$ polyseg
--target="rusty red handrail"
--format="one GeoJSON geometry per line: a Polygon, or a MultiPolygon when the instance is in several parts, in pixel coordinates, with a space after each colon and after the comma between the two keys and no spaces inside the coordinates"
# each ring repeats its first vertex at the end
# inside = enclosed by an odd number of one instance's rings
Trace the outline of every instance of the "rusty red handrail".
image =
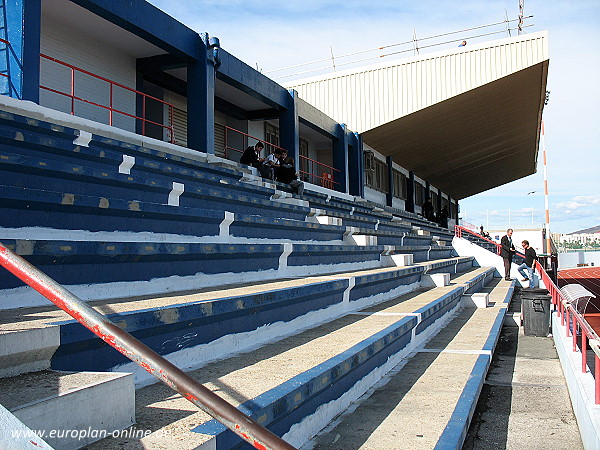
{"type": "MultiPolygon", "coordinates": [[[[561,320],[561,326],[565,326],[566,337],[572,337],[573,347],[572,351],[577,352],[577,332],[579,328],[581,335],[581,345],[580,345],[582,357],[581,364],[582,373],[587,373],[587,346],[589,341],[592,340],[599,342],[600,340],[597,334],[589,325],[583,316],[565,299],[560,290],[552,280],[540,263],[536,260],[535,265],[536,269],[541,275],[541,279],[552,298],[552,302],[556,309],[561,320]]],[[[594,351],[594,357],[595,405],[600,404],[600,357],[598,352],[594,351]]]]}
{"type": "MultiPolygon", "coordinates": [[[[335,181],[335,173],[341,171],[333,167],[299,154],[300,162],[298,172],[311,180],[312,184],[320,184],[321,186],[333,189],[339,182],[335,181]],[[304,166],[307,170],[302,170],[304,166]]],[[[230,159],[229,150],[241,153],[246,149],[250,140],[264,142],[266,148],[271,147],[287,151],[286,149],[277,145],[273,144],[241,131],[225,125],[225,139],[224,148],[225,158],[230,159]],[[228,130],[242,136],[242,150],[229,144],[228,130]]]]}
{"type": "MultiPolygon", "coordinates": [[[[594,340],[600,344],[600,340],[595,332],[589,325],[583,316],[571,305],[567,302],[559,288],[557,287],[539,261],[535,261],[534,266],[540,275],[543,283],[551,296],[553,304],[561,320],[561,326],[565,326],[566,332],[566,337],[572,337],[573,352],[577,352],[577,332],[579,328],[581,335],[581,353],[582,355],[581,366],[583,374],[587,372],[587,345],[590,340],[594,340]]],[[[600,404],[600,352],[594,351],[595,404],[600,404]]],[[[502,246],[464,227],[455,225],[455,236],[462,238],[463,231],[472,234],[487,241],[495,244],[498,249],[502,246]]]]}
{"type": "MultiPolygon", "coordinates": [[[[455,224],[455,236],[462,237],[462,231],[466,232],[486,241],[495,245],[498,256],[501,252],[502,245],[498,243],[475,232],[465,227],[460,226],[455,224]]],[[[525,258],[524,254],[519,252],[514,253],[519,257],[525,258]]]]}
{"type": "Polygon", "coordinates": [[[70,69],[70,76],[71,80],[69,93],[41,85],[40,88],[57,94],[65,96],[71,99],[71,114],[75,116],[75,101],[79,101],[108,110],[109,114],[108,124],[112,126],[113,122],[113,113],[120,114],[137,120],[141,120],[142,124],[142,135],[145,135],[146,125],[148,123],[161,127],[167,130],[170,142],[174,144],[174,138],[173,113],[174,105],[160,99],[131,88],[119,83],[86,70],[52,57],[45,54],[40,54],[40,57],[66,67],[70,69]],[[75,72],[84,74],[109,84],[109,106],[103,105],[83,98],[75,95],[75,72]],[[138,95],[142,96],[142,117],[118,109],[113,107],[113,101],[114,87],[120,88],[138,95]],[[169,113],[169,125],[165,125],[146,118],[146,101],[148,99],[158,102],[168,107],[169,113]]]}
{"type": "Polygon", "coordinates": [[[195,405],[222,423],[243,439],[258,449],[293,450],[292,446],[185,373],[160,355],[119,327],[24,259],[0,243],[0,265],[16,276],[41,294],[107,343],[195,405]]]}

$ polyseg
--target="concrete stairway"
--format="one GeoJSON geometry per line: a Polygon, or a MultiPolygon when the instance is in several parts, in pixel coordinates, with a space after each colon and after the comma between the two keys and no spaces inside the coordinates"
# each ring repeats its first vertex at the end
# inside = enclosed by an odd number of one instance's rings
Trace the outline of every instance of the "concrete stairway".
{"type": "MultiPolygon", "coordinates": [[[[346,409],[385,374],[442,328],[452,314],[458,310],[463,294],[479,290],[492,273],[489,269],[473,269],[454,276],[450,285],[432,288],[421,288],[370,307],[348,312],[342,316],[254,350],[208,364],[189,373],[194,377],[288,440],[294,445],[301,445],[337,415],[346,409]]],[[[222,426],[162,385],[156,384],[138,389],[136,397],[137,429],[152,430],[151,434],[138,441],[106,439],[89,448],[113,448],[117,446],[125,448],[169,448],[169,439],[175,439],[179,448],[238,448],[239,439],[222,426]]],[[[498,316],[498,309],[489,308],[488,315],[498,316]]],[[[481,330],[479,336],[484,335],[487,330],[481,330]]]]}
{"type": "Polygon", "coordinates": [[[496,279],[482,292],[488,292],[491,305],[485,309],[468,306],[459,311],[442,330],[410,355],[410,359],[404,360],[350,409],[338,417],[321,433],[302,448],[346,450],[359,448],[388,449],[396,448],[431,449],[461,448],[482,386],[485,378],[502,324],[504,315],[512,294],[513,284],[496,279]]]}

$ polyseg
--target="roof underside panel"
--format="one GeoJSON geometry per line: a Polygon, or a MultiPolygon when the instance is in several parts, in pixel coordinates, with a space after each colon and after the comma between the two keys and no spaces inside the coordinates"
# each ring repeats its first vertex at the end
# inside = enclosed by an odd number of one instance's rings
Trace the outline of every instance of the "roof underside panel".
{"type": "Polygon", "coordinates": [[[536,171],[541,113],[545,96],[546,76],[548,63],[544,62],[510,75],[363,133],[363,141],[385,155],[391,155],[395,161],[456,199],[465,198],[531,174],[536,171]]]}

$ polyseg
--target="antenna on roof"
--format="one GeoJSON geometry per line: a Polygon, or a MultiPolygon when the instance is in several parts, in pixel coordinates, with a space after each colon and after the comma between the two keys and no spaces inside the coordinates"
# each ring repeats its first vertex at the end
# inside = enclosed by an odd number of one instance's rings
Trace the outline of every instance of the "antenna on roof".
{"type": "Polygon", "coordinates": [[[524,4],[524,0],[519,0],[519,13],[518,30],[518,34],[520,35],[522,34],[523,24],[523,16],[524,4]]]}
{"type": "Polygon", "coordinates": [[[334,72],[335,70],[336,72],[335,60],[333,51],[332,46],[330,46],[331,58],[334,72]]]}

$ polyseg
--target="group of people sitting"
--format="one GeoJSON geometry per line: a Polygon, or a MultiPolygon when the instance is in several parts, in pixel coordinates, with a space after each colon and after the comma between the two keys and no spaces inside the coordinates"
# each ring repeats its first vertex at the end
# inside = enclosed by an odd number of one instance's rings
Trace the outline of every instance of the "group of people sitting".
{"type": "Polygon", "coordinates": [[[286,150],[281,148],[273,148],[270,153],[266,158],[261,157],[261,153],[264,148],[264,144],[259,141],[253,146],[247,148],[240,159],[240,163],[249,165],[257,168],[261,176],[267,179],[281,182],[290,185],[294,191],[300,194],[302,187],[302,182],[298,180],[298,175],[295,169],[295,162],[293,157],[288,155],[286,150]]]}

